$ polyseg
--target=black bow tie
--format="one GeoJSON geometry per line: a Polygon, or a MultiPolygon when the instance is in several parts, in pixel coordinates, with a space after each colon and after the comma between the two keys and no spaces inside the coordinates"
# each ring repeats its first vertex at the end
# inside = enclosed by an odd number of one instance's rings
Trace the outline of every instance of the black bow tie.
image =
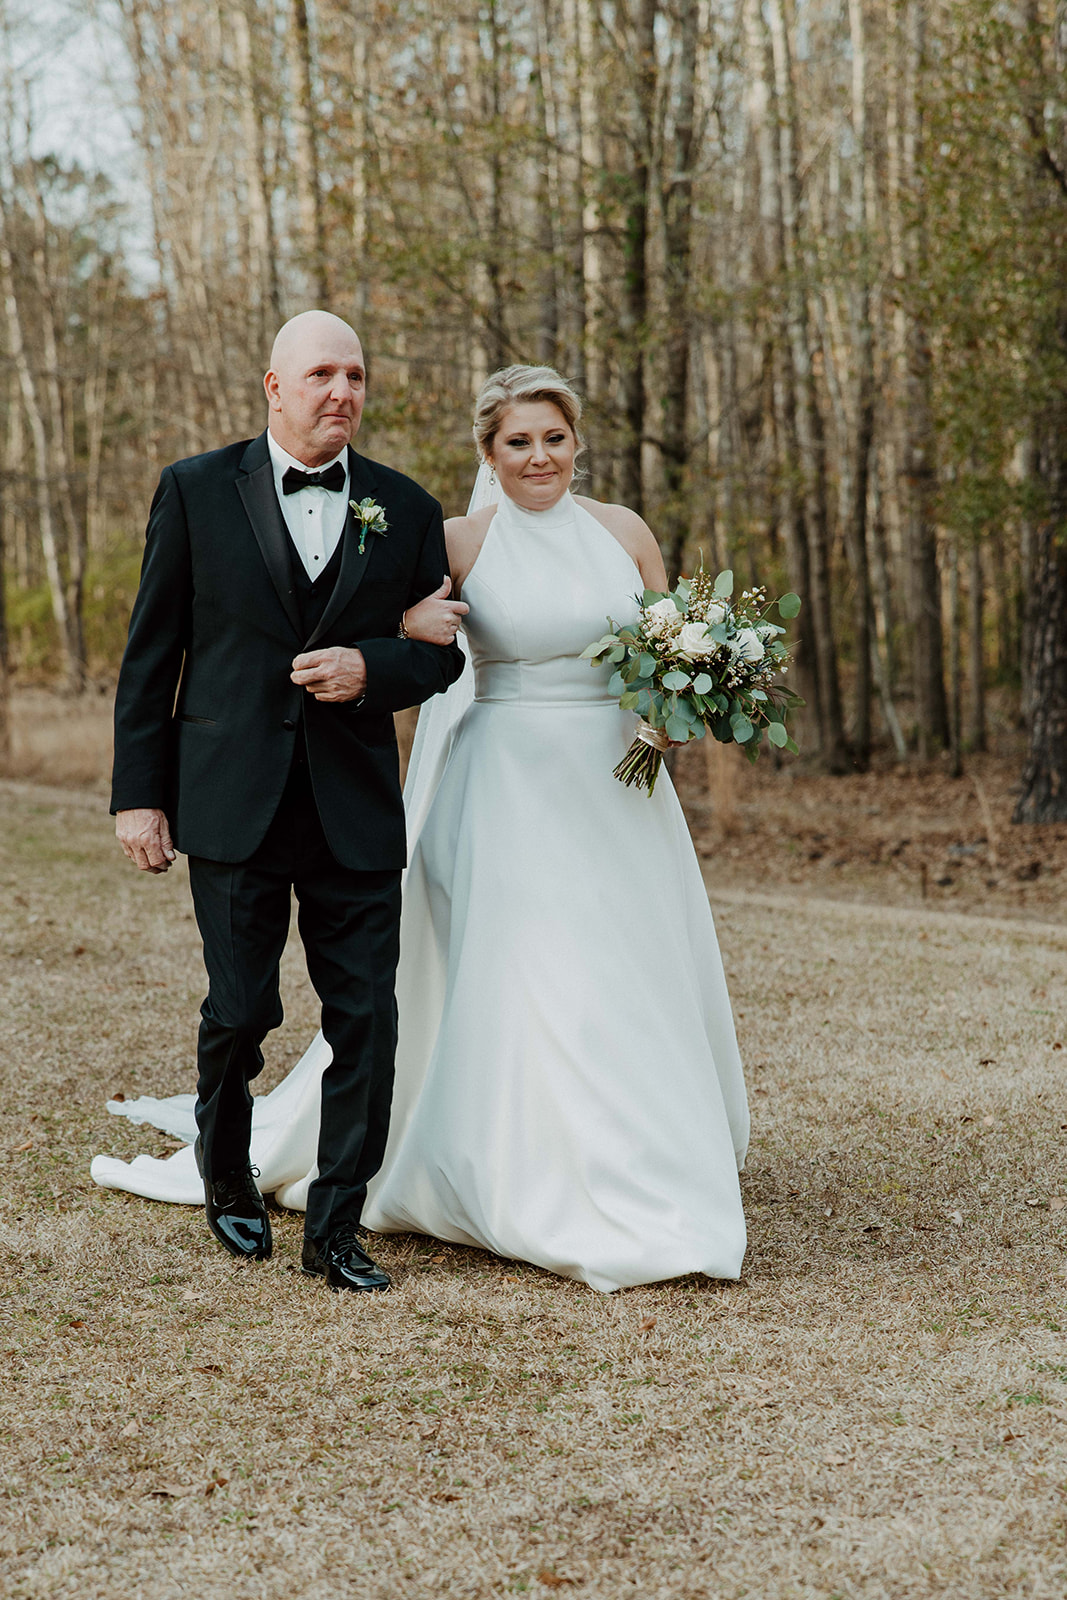
{"type": "Polygon", "coordinates": [[[282,495],[288,495],[308,487],[321,487],[333,491],[343,491],[346,479],[345,467],[338,461],[320,471],[306,472],[294,467],[287,468],[282,479],[282,495]]]}

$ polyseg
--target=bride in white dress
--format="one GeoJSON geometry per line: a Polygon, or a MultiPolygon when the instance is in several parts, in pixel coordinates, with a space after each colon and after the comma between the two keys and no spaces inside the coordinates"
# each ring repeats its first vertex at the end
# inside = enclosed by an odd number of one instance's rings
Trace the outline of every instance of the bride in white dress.
{"type": "MultiPolygon", "coordinates": [[[[636,726],[607,690],[608,669],[578,659],[587,642],[636,613],[636,591],[667,586],[658,547],[640,517],[570,494],[580,410],[574,391],[550,368],[517,367],[488,379],[478,400],[474,434],[499,483],[499,502],[446,524],[454,592],[462,594],[473,673],[423,710],[406,792],[410,840],[397,986],[399,1038],[391,1131],[382,1169],[370,1186],[363,1221],[374,1232],[414,1231],[526,1261],[606,1291],[693,1273],[738,1278],[746,1242],[738,1179],[748,1140],[748,1109],[728,994],[704,884],[680,806],[665,772],[651,797],[612,777],[636,726]]],[[[251,1152],[261,1190],[301,1209],[314,1171],[321,1074],[331,1057],[320,1034],[280,1086],[256,1100],[251,1152]]],[[[203,1192],[190,1147],[166,1160],[95,1158],[94,1180],[155,1199],[202,1204],[203,1192]]],[[[192,1140],[194,1096],[110,1102],[109,1110],[192,1140]]],[[[425,602],[406,617],[411,633],[441,626],[441,602],[425,602]]]]}

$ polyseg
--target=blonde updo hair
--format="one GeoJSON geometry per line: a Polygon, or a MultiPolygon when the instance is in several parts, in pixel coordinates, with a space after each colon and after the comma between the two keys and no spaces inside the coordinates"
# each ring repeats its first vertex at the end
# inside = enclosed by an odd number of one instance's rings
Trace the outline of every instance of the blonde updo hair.
{"type": "Polygon", "coordinates": [[[518,403],[549,402],[558,408],[574,435],[580,450],[585,445],[578,427],[582,413],[582,402],[574,388],[554,369],[548,366],[515,365],[495,371],[483,383],[475,403],[473,429],[474,438],[480,457],[486,461],[505,412],[518,403]]]}

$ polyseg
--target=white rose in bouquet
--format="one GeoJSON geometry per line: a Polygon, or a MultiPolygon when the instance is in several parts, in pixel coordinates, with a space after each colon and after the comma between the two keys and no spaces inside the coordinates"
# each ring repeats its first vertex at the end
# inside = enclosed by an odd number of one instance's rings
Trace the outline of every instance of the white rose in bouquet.
{"type": "Polygon", "coordinates": [[[735,638],[729,641],[729,649],[734,656],[748,663],[757,663],[762,660],[765,654],[765,648],[754,628],[746,628],[739,631],[735,638]]]}
{"type": "Polygon", "coordinates": [[[713,626],[724,621],[728,612],[728,606],[722,600],[714,599],[709,602],[706,612],[706,619],[709,625],[713,626]]]}
{"type": "Polygon", "coordinates": [[[653,638],[669,638],[679,631],[683,624],[683,616],[671,598],[665,598],[655,602],[644,610],[646,630],[653,638]]]}
{"type": "Polygon", "coordinates": [[[677,657],[689,661],[705,658],[712,656],[718,647],[716,643],[711,637],[706,624],[689,622],[683,625],[674,642],[673,652],[677,657]]]}

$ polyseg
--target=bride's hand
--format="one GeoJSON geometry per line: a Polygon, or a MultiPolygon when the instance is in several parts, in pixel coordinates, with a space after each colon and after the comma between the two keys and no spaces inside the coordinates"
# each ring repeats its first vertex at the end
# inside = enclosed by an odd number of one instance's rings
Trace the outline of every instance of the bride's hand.
{"type": "Polygon", "coordinates": [[[408,638],[441,646],[450,646],[455,639],[461,618],[468,613],[469,607],[464,602],[447,599],[451,592],[451,579],[446,576],[438,590],[407,610],[403,616],[404,631],[408,638]]]}

